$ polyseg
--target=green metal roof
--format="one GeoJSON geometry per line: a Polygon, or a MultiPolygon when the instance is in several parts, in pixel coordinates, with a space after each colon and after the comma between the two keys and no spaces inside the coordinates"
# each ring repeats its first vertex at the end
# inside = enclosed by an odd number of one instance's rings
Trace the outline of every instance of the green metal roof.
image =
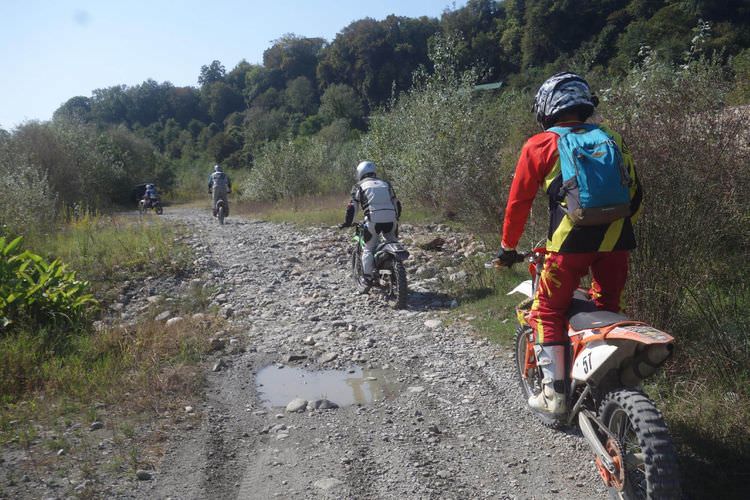
{"type": "Polygon", "coordinates": [[[476,91],[493,90],[499,89],[503,84],[502,80],[499,82],[491,83],[478,85],[474,86],[474,90],[476,91]]]}

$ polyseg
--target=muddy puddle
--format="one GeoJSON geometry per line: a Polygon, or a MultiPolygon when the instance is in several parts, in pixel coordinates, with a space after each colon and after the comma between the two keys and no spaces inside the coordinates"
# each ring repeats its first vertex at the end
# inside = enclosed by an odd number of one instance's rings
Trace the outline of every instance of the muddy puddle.
{"type": "Polygon", "coordinates": [[[371,370],[355,367],[348,370],[328,370],[314,371],[291,367],[278,368],[275,364],[259,370],[255,378],[258,395],[265,407],[285,407],[292,399],[299,398],[308,400],[327,399],[342,407],[355,404],[363,405],[395,396],[398,391],[398,384],[394,376],[385,370],[371,370]]]}

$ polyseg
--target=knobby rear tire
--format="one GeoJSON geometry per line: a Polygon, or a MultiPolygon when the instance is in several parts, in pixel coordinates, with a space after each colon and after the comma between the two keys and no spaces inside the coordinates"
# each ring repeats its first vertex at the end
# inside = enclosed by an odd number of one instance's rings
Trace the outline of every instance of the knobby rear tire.
{"type": "Polygon", "coordinates": [[[158,215],[162,215],[163,213],[163,208],[160,204],[155,207],[155,210],[158,215]]]}
{"type": "Polygon", "coordinates": [[[220,226],[224,224],[225,215],[224,214],[224,208],[223,204],[220,204],[217,210],[217,215],[220,226]]]}
{"type": "Polygon", "coordinates": [[[408,289],[406,270],[403,262],[394,260],[392,268],[392,290],[395,296],[394,307],[396,309],[404,309],[407,307],[408,289]]]}
{"type": "Polygon", "coordinates": [[[677,457],[670,434],[661,414],[652,401],[643,392],[627,389],[617,389],[606,394],[601,403],[599,415],[604,425],[618,437],[626,465],[624,490],[620,492],[610,488],[610,497],[617,499],[654,499],[679,500],[681,496],[677,457]],[[640,454],[643,464],[633,462],[634,454],[640,454]],[[632,457],[629,466],[627,457],[632,457]]]}

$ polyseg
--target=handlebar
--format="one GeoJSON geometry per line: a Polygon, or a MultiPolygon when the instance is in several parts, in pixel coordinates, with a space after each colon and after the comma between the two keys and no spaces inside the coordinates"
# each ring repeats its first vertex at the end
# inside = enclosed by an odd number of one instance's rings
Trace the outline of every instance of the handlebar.
{"type": "Polygon", "coordinates": [[[531,253],[525,253],[523,254],[518,254],[515,260],[509,265],[503,264],[500,260],[496,258],[489,261],[484,264],[484,267],[488,269],[495,269],[512,268],[513,265],[519,263],[524,262],[531,253]]]}

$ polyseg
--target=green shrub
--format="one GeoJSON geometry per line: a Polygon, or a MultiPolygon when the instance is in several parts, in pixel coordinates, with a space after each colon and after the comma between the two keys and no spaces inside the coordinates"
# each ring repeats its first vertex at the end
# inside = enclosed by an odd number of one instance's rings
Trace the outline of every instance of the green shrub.
{"type": "Polygon", "coordinates": [[[17,150],[11,146],[10,142],[0,141],[0,234],[24,234],[30,231],[45,232],[49,230],[56,216],[56,208],[57,196],[52,190],[45,173],[39,170],[33,163],[28,154],[17,150]]]}
{"type": "Polygon", "coordinates": [[[270,201],[291,200],[310,195],[321,195],[346,191],[350,188],[354,180],[353,173],[358,160],[357,151],[357,132],[350,129],[347,123],[337,120],[312,137],[299,137],[293,141],[275,141],[267,144],[256,159],[255,164],[246,181],[240,185],[243,198],[256,201],[270,201]]]}
{"type": "Polygon", "coordinates": [[[479,225],[498,227],[497,213],[507,190],[502,184],[511,177],[521,139],[534,123],[527,112],[529,99],[525,93],[510,91],[497,95],[480,94],[473,89],[479,71],[456,72],[455,67],[457,42],[450,38],[436,40],[430,52],[436,72],[429,76],[415,75],[416,83],[413,89],[394,98],[389,107],[371,118],[370,131],[363,139],[363,155],[377,163],[386,176],[393,180],[399,194],[449,216],[455,216],[479,225]]]}
{"type": "Polygon", "coordinates": [[[5,238],[0,237],[0,325],[5,332],[20,323],[27,328],[30,324],[42,327],[53,326],[52,334],[57,330],[80,325],[96,301],[87,291],[89,282],[77,280],[74,272],[68,271],[65,265],[57,260],[46,262],[42,257],[27,250],[20,251],[21,236],[7,243],[5,238]]]}
{"type": "Polygon", "coordinates": [[[644,212],[636,227],[639,244],[634,260],[630,282],[635,287],[631,296],[631,308],[640,316],[666,328],[671,328],[698,312],[690,304],[689,295],[698,296],[705,288],[724,289],[747,278],[749,269],[747,257],[736,250],[750,246],[750,214],[745,194],[750,190],[750,150],[747,145],[748,124],[743,114],[723,106],[730,86],[719,63],[703,60],[678,68],[651,62],[636,70],[623,82],[605,93],[606,100],[602,112],[616,129],[622,132],[633,154],[645,191],[644,212]]]}

